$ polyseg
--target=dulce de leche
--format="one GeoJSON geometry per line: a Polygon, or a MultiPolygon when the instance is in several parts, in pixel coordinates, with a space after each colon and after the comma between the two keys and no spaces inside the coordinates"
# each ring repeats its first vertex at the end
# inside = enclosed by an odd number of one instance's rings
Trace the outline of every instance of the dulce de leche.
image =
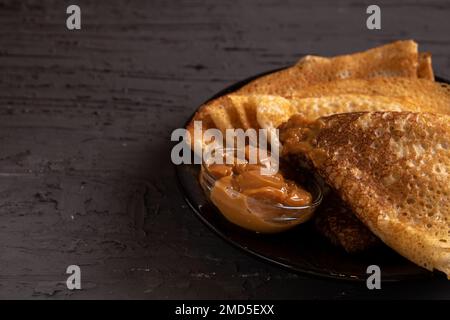
{"type": "Polygon", "coordinates": [[[261,164],[235,163],[233,164],[215,164],[205,165],[202,169],[202,175],[208,175],[214,181],[210,189],[210,199],[213,203],[229,221],[246,229],[263,233],[274,233],[287,230],[309,219],[314,211],[310,206],[313,200],[311,194],[291,180],[285,179],[282,173],[278,172],[272,175],[262,175],[261,164]]]}

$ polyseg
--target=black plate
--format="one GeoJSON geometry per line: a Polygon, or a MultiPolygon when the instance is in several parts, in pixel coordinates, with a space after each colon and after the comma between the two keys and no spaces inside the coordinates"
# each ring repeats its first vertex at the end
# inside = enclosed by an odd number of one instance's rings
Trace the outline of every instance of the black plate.
{"type": "MultiPolygon", "coordinates": [[[[366,270],[369,265],[377,265],[382,269],[382,281],[394,281],[420,279],[430,278],[434,274],[419,267],[402,257],[386,246],[370,250],[361,254],[351,255],[339,248],[333,246],[315,231],[311,223],[306,223],[284,233],[273,235],[263,235],[250,232],[240,228],[227,221],[213,205],[209,203],[198,181],[200,165],[177,165],[176,172],[180,187],[187,203],[196,214],[208,227],[225,240],[248,253],[280,266],[284,267],[296,272],[317,276],[337,279],[354,280],[367,280],[366,270]]],[[[276,69],[241,81],[226,88],[215,95],[210,100],[236,90],[245,84],[256,78],[280,70],[276,69]]],[[[437,81],[449,83],[448,81],[437,77],[437,81]]]]}

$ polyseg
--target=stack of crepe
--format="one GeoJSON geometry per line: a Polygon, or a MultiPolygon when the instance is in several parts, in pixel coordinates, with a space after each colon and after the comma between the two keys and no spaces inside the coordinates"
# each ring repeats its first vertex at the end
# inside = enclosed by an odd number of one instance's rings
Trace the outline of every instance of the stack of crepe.
{"type": "MultiPolygon", "coordinates": [[[[263,128],[270,129],[281,128],[281,144],[289,144],[282,154],[301,163],[306,163],[328,183],[332,190],[316,216],[316,225],[319,231],[333,243],[350,252],[364,251],[382,241],[408,259],[429,270],[438,269],[450,276],[450,230],[449,226],[450,176],[450,86],[434,81],[430,53],[418,53],[418,46],[413,40],[395,42],[362,52],[329,58],[307,55],[292,67],[256,79],[235,92],[208,102],[198,110],[188,127],[192,134],[194,121],[202,120],[202,129],[217,128],[223,131],[229,128],[263,128]],[[303,135],[297,133],[291,136],[292,130],[311,132],[303,135]]],[[[200,138],[191,142],[203,148],[207,142],[200,138]]]]}

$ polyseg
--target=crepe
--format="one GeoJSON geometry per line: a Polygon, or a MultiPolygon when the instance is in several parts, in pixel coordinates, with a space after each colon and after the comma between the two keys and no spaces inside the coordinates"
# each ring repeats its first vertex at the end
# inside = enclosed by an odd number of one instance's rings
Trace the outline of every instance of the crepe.
{"type": "MultiPolygon", "coordinates": [[[[224,134],[226,129],[239,129],[237,128],[246,129],[252,128],[256,129],[260,128],[256,119],[256,109],[257,105],[253,103],[250,97],[230,94],[211,101],[201,107],[197,113],[196,113],[187,127],[189,134],[190,141],[188,141],[194,150],[204,150],[207,142],[203,141],[203,136],[194,136],[194,127],[195,121],[198,121],[199,127],[204,131],[213,128],[220,129],[224,134]],[[194,145],[198,145],[195,149],[194,145]]],[[[280,103],[284,100],[280,97],[275,97],[275,99],[279,99],[280,103]]]]}
{"type": "MultiPolygon", "coordinates": [[[[253,128],[275,128],[295,114],[301,114],[310,119],[342,112],[367,111],[412,111],[429,112],[450,114],[450,86],[444,84],[421,79],[393,78],[377,78],[368,80],[363,79],[349,80],[344,80],[315,85],[303,91],[299,91],[289,97],[252,94],[253,95],[230,94],[211,101],[198,112],[188,127],[189,131],[193,134],[193,120],[202,120],[203,129],[218,128],[224,132],[227,128],[240,128],[244,129],[253,128]]],[[[197,143],[203,146],[204,142],[198,139],[197,143]]]]}
{"type": "Polygon", "coordinates": [[[303,58],[295,65],[291,67],[259,78],[241,88],[237,93],[244,94],[256,94],[289,95],[296,91],[318,83],[325,83],[331,81],[345,79],[364,79],[378,77],[400,77],[417,78],[418,74],[418,44],[411,40],[404,40],[391,43],[362,52],[330,58],[314,56],[307,56],[303,58]]]}
{"type": "MultiPolygon", "coordinates": [[[[288,98],[283,98],[279,97],[271,98],[261,95],[248,97],[247,100],[257,105],[256,109],[258,125],[263,128],[276,128],[281,124],[289,119],[293,115],[300,114],[304,117],[311,120],[324,116],[340,113],[360,111],[405,111],[430,112],[450,114],[450,91],[447,92],[438,85],[433,83],[432,87],[441,93],[434,96],[424,95],[416,98],[418,91],[408,93],[395,91],[396,83],[389,90],[376,92],[360,90],[351,90],[352,86],[344,87],[346,90],[337,90],[331,95],[312,97],[295,96],[288,98]],[[340,93],[338,92],[356,92],[354,93],[340,93]]],[[[365,83],[364,88],[370,88],[371,81],[363,80],[352,80],[351,84],[355,82],[358,84],[365,83]]],[[[397,81],[397,85],[403,83],[397,81]]]]}
{"type": "Polygon", "coordinates": [[[431,105],[437,110],[446,110],[449,108],[450,94],[450,85],[443,83],[435,82],[423,79],[395,78],[354,79],[350,79],[330,82],[325,84],[319,84],[311,86],[304,90],[299,90],[292,94],[291,97],[299,98],[328,96],[344,94],[349,94],[378,95],[392,97],[403,97],[411,99],[418,103],[431,105]]]}
{"type": "Polygon", "coordinates": [[[431,53],[425,52],[421,53],[419,53],[419,63],[417,73],[418,78],[421,78],[433,81],[435,80],[432,66],[432,62],[431,53]]]}
{"type": "Polygon", "coordinates": [[[280,138],[284,146],[283,151],[285,155],[304,156],[315,169],[349,206],[361,221],[386,244],[405,257],[428,270],[438,269],[450,277],[450,116],[439,114],[403,112],[354,112],[323,117],[315,121],[309,121],[299,116],[294,117],[281,127],[280,138]]]}
{"type": "Polygon", "coordinates": [[[317,210],[314,219],[314,224],[318,232],[330,241],[334,245],[342,248],[348,253],[357,253],[365,251],[381,244],[381,242],[353,213],[351,209],[333,192],[332,192],[325,197],[323,202],[317,210]]]}
{"type": "MultiPolygon", "coordinates": [[[[315,97],[347,93],[372,94],[374,86],[382,85],[379,95],[394,96],[406,96],[420,86],[423,92],[433,86],[433,82],[424,80],[414,83],[415,78],[419,77],[430,80],[434,79],[431,61],[431,55],[427,53],[418,53],[417,44],[411,40],[405,41],[398,41],[362,52],[330,58],[309,55],[303,58],[293,67],[256,79],[233,94],[240,96],[260,94],[266,95],[306,97],[315,97]],[[409,83],[404,83],[397,79],[410,79],[409,83]],[[379,81],[363,81],[370,78],[379,79],[379,81]],[[394,84],[394,88],[400,88],[397,92],[389,88],[394,84]],[[401,86],[406,86],[404,90],[401,90],[401,86]]],[[[196,150],[202,150],[205,144],[201,137],[193,138],[194,128],[194,121],[198,121],[202,131],[220,126],[224,128],[242,128],[235,125],[235,117],[240,114],[240,120],[246,117],[250,122],[244,122],[244,125],[252,125],[256,128],[260,127],[256,121],[256,109],[254,105],[235,104],[236,110],[229,106],[231,100],[224,96],[207,103],[198,110],[187,127],[190,134],[190,142],[191,146],[197,145],[196,150]]],[[[438,91],[432,88],[432,92],[438,91]]]]}

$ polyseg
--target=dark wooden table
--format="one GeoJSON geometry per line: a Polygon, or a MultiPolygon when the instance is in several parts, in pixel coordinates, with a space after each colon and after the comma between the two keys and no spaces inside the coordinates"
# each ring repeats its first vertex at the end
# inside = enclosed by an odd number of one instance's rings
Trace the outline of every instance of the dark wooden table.
{"type": "Polygon", "coordinates": [[[141,298],[145,299],[240,298],[308,299],[323,298],[450,298],[450,288],[446,281],[386,284],[377,292],[367,290],[364,283],[352,283],[313,279],[290,273],[254,259],[229,246],[209,231],[187,207],[177,187],[170,159],[170,132],[182,125],[199,104],[222,88],[238,80],[263,71],[292,64],[303,54],[333,55],[364,49],[397,39],[413,38],[433,54],[435,70],[439,75],[450,78],[449,1],[377,1],[382,9],[382,31],[368,31],[365,26],[367,3],[355,1],[283,1],[273,0],[251,1],[113,1],[109,0],[47,1],[0,1],[0,298],[141,298]],[[82,9],[82,30],[69,32],[66,27],[66,6],[77,3],[82,9]],[[82,271],[82,291],[68,291],[65,285],[67,265],[78,264],[82,271]]]}

